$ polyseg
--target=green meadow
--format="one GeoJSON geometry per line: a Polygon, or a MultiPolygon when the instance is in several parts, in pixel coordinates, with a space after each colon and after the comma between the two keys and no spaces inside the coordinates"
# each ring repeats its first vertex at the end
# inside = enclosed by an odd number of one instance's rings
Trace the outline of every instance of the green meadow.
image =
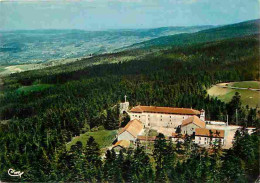
{"type": "Polygon", "coordinates": [[[258,81],[244,81],[240,82],[236,82],[231,85],[234,87],[247,88],[260,89],[260,82],[258,81]]]}
{"type": "MultiPolygon", "coordinates": [[[[260,106],[260,92],[258,91],[254,91],[246,89],[243,90],[241,89],[222,88],[218,86],[213,86],[208,90],[208,94],[213,97],[216,97],[222,101],[227,103],[230,102],[230,101],[237,91],[238,92],[239,92],[241,96],[241,101],[244,106],[248,105],[249,107],[253,107],[260,106]]],[[[258,88],[259,86],[259,82],[253,81],[248,81],[244,82],[236,82],[228,85],[231,86],[245,88],[258,88]]]]}
{"type": "Polygon", "coordinates": [[[88,139],[91,135],[99,145],[101,149],[102,148],[107,147],[112,145],[112,143],[115,139],[116,138],[117,130],[97,130],[99,131],[91,132],[87,132],[78,136],[73,138],[71,142],[68,143],[66,147],[67,147],[68,151],[72,145],[76,144],[77,141],[81,141],[83,145],[83,147],[85,147],[88,139]]]}
{"type": "Polygon", "coordinates": [[[19,93],[23,93],[22,92],[26,94],[33,92],[39,92],[54,86],[55,85],[49,84],[35,84],[37,85],[26,86],[22,86],[16,90],[18,94],[19,93]]]}

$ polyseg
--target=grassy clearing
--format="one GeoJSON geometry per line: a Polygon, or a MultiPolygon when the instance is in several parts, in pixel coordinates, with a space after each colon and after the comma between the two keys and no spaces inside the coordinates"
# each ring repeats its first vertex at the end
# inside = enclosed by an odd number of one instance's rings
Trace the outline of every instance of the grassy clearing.
{"type": "Polygon", "coordinates": [[[245,81],[241,82],[236,82],[231,85],[234,87],[247,88],[260,89],[260,82],[258,81],[245,81]]]}
{"type": "Polygon", "coordinates": [[[225,95],[233,90],[228,88],[223,88],[216,86],[211,87],[208,91],[207,91],[210,96],[221,96],[225,95]]]}
{"type": "Polygon", "coordinates": [[[32,92],[36,92],[44,90],[48,88],[53,87],[53,85],[49,84],[38,84],[34,85],[28,86],[23,86],[17,89],[16,91],[19,93],[25,92],[24,93],[26,94],[32,92]]]}
{"type": "Polygon", "coordinates": [[[23,65],[16,65],[4,66],[0,66],[0,75],[8,75],[12,73],[22,72],[25,71],[29,70],[38,69],[42,68],[42,64],[25,64],[23,65]]]}
{"type": "MultiPolygon", "coordinates": [[[[243,106],[249,105],[251,107],[256,107],[257,105],[260,106],[260,92],[256,91],[246,90],[234,89],[226,88],[222,88],[217,86],[213,86],[208,90],[208,94],[211,96],[219,98],[222,101],[227,103],[230,102],[230,101],[235,94],[235,92],[239,92],[241,96],[241,101],[243,106]]],[[[249,83],[245,83],[238,87],[245,86],[249,83]]]]}
{"type": "Polygon", "coordinates": [[[241,101],[243,106],[250,105],[248,106],[253,107],[260,106],[260,93],[256,91],[244,90],[239,90],[233,89],[232,91],[227,93],[226,95],[218,96],[219,99],[225,102],[229,102],[235,94],[235,92],[239,92],[241,96],[241,101]]]}
{"type": "Polygon", "coordinates": [[[71,142],[68,143],[66,147],[68,151],[72,145],[76,144],[77,141],[81,141],[84,147],[85,147],[87,141],[90,136],[94,137],[95,141],[99,144],[100,148],[104,148],[112,145],[112,143],[116,136],[117,132],[117,130],[98,130],[100,131],[92,132],[87,132],[77,137],[74,137],[71,142]]]}

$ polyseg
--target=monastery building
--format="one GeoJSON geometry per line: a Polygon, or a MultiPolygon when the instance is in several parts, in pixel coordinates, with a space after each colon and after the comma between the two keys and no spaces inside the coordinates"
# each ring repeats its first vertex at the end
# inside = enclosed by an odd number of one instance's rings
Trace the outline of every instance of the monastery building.
{"type": "Polygon", "coordinates": [[[176,128],[183,123],[182,122],[182,121],[194,116],[196,116],[202,120],[204,121],[205,119],[205,111],[203,110],[199,111],[194,109],[186,108],[180,108],[166,107],[146,106],[136,106],[131,109],[128,113],[130,117],[131,120],[136,119],[140,120],[144,125],[144,127],[157,127],[176,128]]]}

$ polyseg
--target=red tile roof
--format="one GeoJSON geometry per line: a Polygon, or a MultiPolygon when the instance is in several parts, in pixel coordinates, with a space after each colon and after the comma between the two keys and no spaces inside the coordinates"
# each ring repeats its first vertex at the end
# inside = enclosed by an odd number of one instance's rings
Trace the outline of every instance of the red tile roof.
{"type": "MultiPolygon", "coordinates": [[[[138,136],[137,139],[141,141],[147,141],[145,140],[150,141],[155,141],[156,140],[156,136],[146,136],[148,137],[144,136],[138,136]]],[[[170,138],[167,136],[165,136],[165,140],[169,140],[170,138]]]]}
{"type": "Polygon", "coordinates": [[[130,145],[130,141],[126,140],[121,140],[117,142],[116,143],[113,147],[120,146],[124,148],[128,148],[130,145]]]}
{"type": "Polygon", "coordinates": [[[199,118],[197,116],[194,116],[190,117],[185,120],[184,119],[181,126],[185,126],[192,123],[200,127],[201,128],[205,128],[206,125],[204,121],[203,121],[199,118]]]}
{"type": "Polygon", "coordinates": [[[152,113],[157,113],[174,114],[178,114],[195,115],[199,115],[200,113],[200,111],[188,108],[181,108],[165,107],[148,106],[135,106],[129,111],[136,113],[141,113],[145,112],[152,113]]]}
{"type": "Polygon", "coordinates": [[[185,138],[185,135],[176,133],[172,133],[172,137],[177,138],[185,138]]]}
{"type": "Polygon", "coordinates": [[[256,127],[246,127],[246,129],[256,129],[256,127]]]}
{"type": "Polygon", "coordinates": [[[150,141],[154,141],[156,138],[156,136],[138,136],[137,139],[141,141],[147,141],[145,140],[150,141]]]}
{"type": "Polygon", "coordinates": [[[217,138],[224,138],[224,132],[226,131],[222,130],[210,129],[201,128],[197,128],[196,130],[195,128],[195,136],[199,136],[210,137],[212,134],[212,137],[217,138]]]}
{"type": "Polygon", "coordinates": [[[140,121],[136,119],[133,120],[129,122],[128,123],[123,129],[121,129],[118,135],[119,135],[126,131],[128,132],[136,138],[138,134],[142,131],[144,127],[141,121],[140,121]]]}

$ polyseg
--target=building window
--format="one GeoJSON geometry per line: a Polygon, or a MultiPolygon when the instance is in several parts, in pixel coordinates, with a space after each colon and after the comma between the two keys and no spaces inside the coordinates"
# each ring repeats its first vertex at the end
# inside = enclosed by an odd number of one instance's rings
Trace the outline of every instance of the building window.
{"type": "Polygon", "coordinates": [[[170,117],[171,119],[171,116],[170,117]]]}
{"type": "Polygon", "coordinates": [[[208,138],[205,138],[205,142],[207,139],[208,138]]]}
{"type": "Polygon", "coordinates": [[[148,121],[150,121],[150,118],[148,118],[148,121]]]}
{"type": "Polygon", "coordinates": [[[140,119],[140,116],[139,117],[140,119]]]}
{"type": "Polygon", "coordinates": [[[201,137],[199,137],[199,140],[201,140],[201,137]]]}
{"type": "Polygon", "coordinates": [[[162,119],[161,120],[162,122],[162,119]]]}
{"type": "Polygon", "coordinates": [[[205,143],[206,144],[207,144],[206,140],[205,143]]]}
{"type": "Polygon", "coordinates": [[[171,120],[170,119],[170,121],[171,121],[171,120]]]}

